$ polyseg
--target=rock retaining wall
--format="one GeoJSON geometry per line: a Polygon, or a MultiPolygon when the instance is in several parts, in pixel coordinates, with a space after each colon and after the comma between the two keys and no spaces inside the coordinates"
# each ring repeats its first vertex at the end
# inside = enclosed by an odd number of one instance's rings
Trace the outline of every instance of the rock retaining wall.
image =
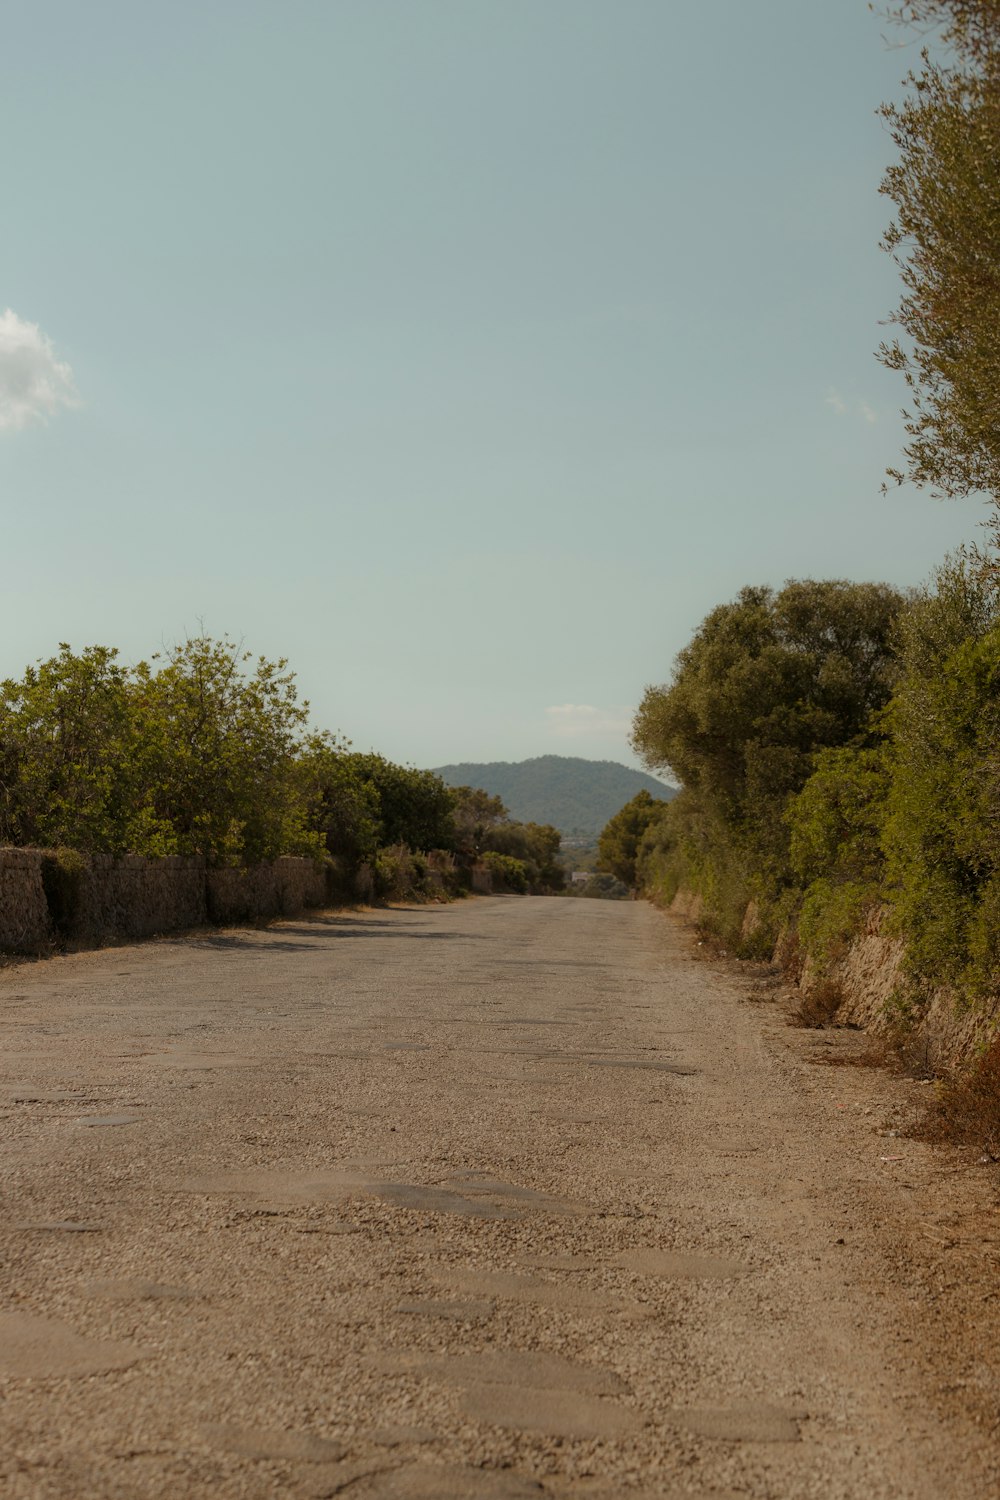
{"type": "Polygon", "coordinates": [[[21,954],[40,954],[59,946],[84,947],[134,940],[211,923],[219,925],[260,922],[357,897],[349,873],[305,859],[286,857],[248,869],[208,869],[200,858],[147,859],[140,856],[83,856],[71,851],[0,848],[0,951],[21,954]]]}
{"type": "MultiPolygon", "coordinates": [[[[835,1017],[839,1023],[858,1025],[879,1035],[905,1031],[907,1052],[922,1056],[929,1071],[961,1069],[972,1060],[983,1043],[996,1032],[998,1001],[986,1006],[962,1005],[947,989],[937,989],[923,1006],[903,1010],[897,1002],[905,995],[905,940],[886,931],[888,908],[870,910],[863,929],[849,943],[842,957],[831,967],[829,975],[844,995],[835,1017]]],[[[799,984],[807,990],[815,981],[805,970],[799,984]]]]}
{"type": "MultiPolygon", "coordinates": [[[[961,1071],[1000,1027],[1000,996],[990,1004],[963,1005],[948,991],[942,988],[920,1003],[915,1003],[904,973],[905,940],[890,931],[888,907],[869,910],[863,928],[847,943],[839,958],[820,972],[802,953],[794,924],[779,935],[772,959],[791,985],[805,994],[820,984],[835,984],[842,997],[834,1018],[835,1024],[854,1025],[874,1034],[901,1040],[907,1054],[920,1059],[929,1070],[961,1071]]],[[[682,888],[670,904],[670,911],[688,922],[697,923],[704,907],[700,896],[682,888]]],[[[743,919],[743,937],[752,937],[760,926],[760,913],[752,902],[743,919]]]]}
{"type": "Polygon", "coordinates": [[[40,951],[51,941],[51,921],[41,873],[41,856],[36,850],[0,848],[0,951],[31,953],[40,951]]]}

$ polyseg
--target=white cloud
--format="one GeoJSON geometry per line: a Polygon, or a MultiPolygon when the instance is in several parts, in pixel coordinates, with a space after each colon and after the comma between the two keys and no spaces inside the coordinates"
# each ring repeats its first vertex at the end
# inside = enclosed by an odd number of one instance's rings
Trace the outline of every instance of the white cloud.
{"type": "Polygon", "coordinates": [[[25,321],[9,308],[0,315],[0,430],[17,430],[37,421],[44,421],[61,407],[77,405],[76,389],[70,365],[57,359],[51,340],[35,324],[25,321]]]}
{"type": "Polygon", "coordinates": [[[545,709],[550,733],[564,737],[575,736],[615,734],[627,735],[631,728],[631,713],[627,710],[603,710],[593,705],[567,703],[549,707],[545,709]]]}
{"type": "Polygon", "coordinates": [[[855,397],[847,399],[835,388],[831,387],[823,402],[830,407],[838,417],[844,417],[853,412],[858,415],[867,423],[873,425],[878,422],[878,414],[868,401],[855,397]]]}

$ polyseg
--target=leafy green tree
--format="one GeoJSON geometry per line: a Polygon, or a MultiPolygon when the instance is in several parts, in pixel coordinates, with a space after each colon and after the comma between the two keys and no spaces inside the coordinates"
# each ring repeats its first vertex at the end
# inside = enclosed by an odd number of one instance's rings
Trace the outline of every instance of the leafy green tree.
{"type": "Polygon", "coordinates": [[[783,818],[787,798],[801,789],[811,772],[817,751],[845,743],[867,733],[871,717],[888,699],[896,669],[891,636],[904,597],[889,585],[807,580],[788,583],[778,594],[768,588],[744,588],[735,602],[713,610],[677,659],[671,684],[647,689],[633,724],[632,744],[651,769],[668,768],[752,851],[756,864],[772,881],[786,878],[788,834],[783,818]]]}
{"type": "Polygon", "coordinates": [[[413,850],[451,849],[454,845],[455,835],[452,791],[436,773],[398,765],[371,751],[367,754],[351,753],[345,759],[360,779],[373,787],[378,798],[380,827],[379,844],[385,846],[405,845],[413,850]]]}
{"type": "Polygon", "coordinates": [[[506,821],[494,824],[486,831],[483,841],[485,859],[487,853],[501,854],[522,864],[525,868],[527,881],[532,891],[537,893],[558,891],[565,885],[565,872],[557,860],[562,840],[559,830],[550,825],[506,821]]]}
{"type": "Polygon", "coordinates": [[[149,830],[147,847],[137,852],[199,854],[215,864],[255,863],[285,853],[320,853],[320,838],[308,829],[295,769],[308,718],[308,703],[299,703],[294,674],[283,659],[273,662],[243,650],[230,640],[199,636],[172,648],[158,665],[142,663],[136,668],[133,693],[139,750],[139,772],[144,794],[141,816],[149,830]]]}
{"type": "Polygon", "coordinates": [[[903,624],[901,679],[888,712],[890,781],[883,838],[888,886],[899,927],[906,934],[911,971],[930,984],[948,983],[979,994],[995,990],[1000,971],[1000,756],[1000,584],[967,557],[950,560],[938,573],[935,589],[916,602],[903,624]]]}
{"type": "Polygon", "coordinates": [[[902,372],[908,387],[906,468],[889,470],[898,483],[907,478],[946,497],[984,491],[1000,504],[1000,421],[996,401],[1000,364],[1000,7],[996,0],[922,0],[895,9],[894,19],[919,27],[943,22],[945,40],[952,45],[947,61],[937,61],[925,50],[920,70],[908,75],[904,102],[881,108],[900,156],[886,173],[880,190],[894,202],[896,212],[882,242],[899,267],[904,293],[894,316],[903,336],[880,345],[879,357],[887,367],[902,372]]]}
{"type": "Polygon", "coordinates": [[[296,776],[300,787],[306,826],[319,836],[328,853],[346,860],[351,868],[373,861],[378,848],[381,831],[380,802],[375,784],[364,778],[344,744],[325,731],[308,737],[297,759],[296,776]]]}
{"type": "Polygon", "coordinates": [[[0,683],[0,843],[72,846],[82,850],[119,853],[129,848],[136,794],[135,737],[131,713],[129,677],[113,649],[93,645],[76,654],[63,642],[57,655],[28,668],[21,679],[0,683]]]}
{"type": "Polygon", "coordinates": [[[494,796],[480,788],[468,786],[452,787],[455,851],[473,859],[484,846],[484,841],[496,826],[509,820],[508,810],[499,796],[494,796]]]}
{"type": "Polygon", "coordinates": [[[650,825],[658,820],[670,805],[666,801],[655,800],[648,791],[642,790],[621,809],[606,825],[600,835],[598,843],[598,869],[609,872],[625,886],[631,889],[637,885],[636,863],[641,842],[650,825]]]}
{"type": "Polygon", "coordinates": [[[789,804],[807,783],[823,752],[837,747],[875,748],[881,735],[875,719],[889,698],[897,671],[893,634],[905,599],[888,585],[797,581],[777,593],[767,588],[745,588],[733,603],[713,610],[677,659],[671,684],[647,689],[633,724],[633,744],[651,768],[670,768],[683,782],[683,791],[639,841],[635,874],[645,889],[668,901],[683,887],[702,898],[702,925],[742,951],[763,952],[781,921],[796,879],[790,851],[789,804]],[[756,901],[758,922],[752,939],[742,937],[743,915],[750,900],[756,901]]]}

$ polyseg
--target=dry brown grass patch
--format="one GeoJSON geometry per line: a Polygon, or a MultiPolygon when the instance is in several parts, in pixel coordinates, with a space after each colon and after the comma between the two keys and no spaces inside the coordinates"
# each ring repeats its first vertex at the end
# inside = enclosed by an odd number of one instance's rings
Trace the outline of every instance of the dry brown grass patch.
{"type": "Polygon", "coordinates": [[[934,1097],[914,1132],[919,1138],[969,1145],[993,1159],[1000,1159],[1000,1036],[997,1036],[968,1070],[940,1080],[934,1097]]]}
{"type": "Polygon", "coordinates": [[[821,1029],[833,1024],[844,997],[840,985],[830,979],[819,982],[797,1000],[789,1010],[788,1019],[790,1025],[810,1029],[821,1029]]]}

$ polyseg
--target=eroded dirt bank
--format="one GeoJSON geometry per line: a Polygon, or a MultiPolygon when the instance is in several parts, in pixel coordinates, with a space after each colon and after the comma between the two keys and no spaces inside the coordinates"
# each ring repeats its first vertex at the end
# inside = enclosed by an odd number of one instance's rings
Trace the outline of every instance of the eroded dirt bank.
{"type": "Polygon", "coordinates": [[[895,1135],[918,1087],[853,1069],[816,1067],[842,1040],[787,1030],[773,1005],[752,1004],[741,977],[696,960],[684,932],[646,905],[498,898],[451,907],[350,915],[65,958],[0,973],[3,1131],[0,1336],[0,1488],[12,1497],[436,1497],[882,1497],[988,1497],[1000,1487],[996,1425],[1000,1354],[995,1265],[1000,1225],[986,1168],[895,1135]]]}

